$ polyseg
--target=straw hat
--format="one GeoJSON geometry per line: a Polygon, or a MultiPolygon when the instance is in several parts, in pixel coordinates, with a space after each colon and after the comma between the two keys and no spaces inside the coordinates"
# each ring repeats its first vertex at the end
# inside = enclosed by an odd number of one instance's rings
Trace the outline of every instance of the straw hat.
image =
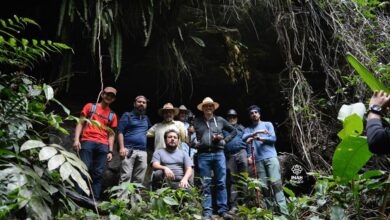
{"type": "Polygon", "coordinates": [[[184,105],[180,105],[179,107],[179,111],[183,111],[188,112],[188,110],[184,105]]]}
{"type": "Polygon", "coordinates": [[[219,103],[212,101],[214,100],[209,97],[207,97],[203,99],[202,103],[198,104],[197,107],[198,110],[203,111],[203,105],[208,104],[213,104],[214,106],[215,111],[219,106],[219,103]]]}
{"type": "Polygon", "coordinates": [[[158,110],[158,114],[161,115],[163,115],[163,111],[169,110],[173,110],[174,112],[175,117],[177,114],[178,116],[179,110],[179,109],[175,107],[170,103],[166,103],[162,108],[158,110]]]}

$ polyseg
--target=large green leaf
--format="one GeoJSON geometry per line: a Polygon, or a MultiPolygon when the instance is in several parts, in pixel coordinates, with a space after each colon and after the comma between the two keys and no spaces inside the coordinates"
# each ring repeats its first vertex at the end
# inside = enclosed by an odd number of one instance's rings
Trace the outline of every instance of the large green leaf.
{"type": "Polygon", "coordinates": [[[167,204],[171,206],[178,205],[178,201],[177,201],[173,198],[169,196],[167,196],[163,198],[163,201],[167,204]]]}
{"type": "Polygon", "coordinates": [[[65,157],[63,155],[59,154],[55,156],[50,159],[48,163],[48,171],[53,170],[57,168],[65,162],[65,157]]]}
{"type": "Polygon", "coordinates": [[[362,64],[351,54],[349,53],[347,53],[346,57],[347,61],[351,64],[361,77],[365,83],[369,86],[370,89],[374,91],[377,90],[382,90],[389,94],[390,93],[390,89],[389,91],[386,86],[385,86],[375,78],[375,76],[362,64]]]}
{"type": "Polygon", "coordinates": [[[21,152],[27,150],[33,149],[34,148],[43,147],[47,146],[41,141],[35,140],[30,140],[26,141],[21,147],[20,150],[21,152]]]}
{"type": "Polygon", "coordinates": [[[341,143],[337,147],[333,157],[332,165],[333,169],[333,174],[336,181],[342,184],[346,183],[352,180],[355,175],[357,174],[370,158],[373,154],[369,151],[366,138],[349,136],[344,138],[341,143]]]}
{"type": "Polygon", "coordinates": [[[342,139],[343,139],[349,136],[353,136],[356,137],[363,133],[363,122],[362,118],[357,115],[358,114],[353,114],[344,119],[343,125],[343,129],[338,133],[338,136],[342,139]]]}
{"type": "Polygon", "coordinates": [[[90,192],[86,182],[82,177],[78,171],[72,167],[71,169],[74,171],[71,172],[71,176],[72,178],[84,192],[88,195],[90,194],[90,192]]]}
{"type": "Polygon", "coordinates": [[[72,166],[69,162],[66,162],[62,164],[60,168],[60,174],[63,180],[64,181],[69,178],[70,174],[74,171],[72,166]]]}
{"type": "Polygon", "coordinates": [[[41,220],[51,219],[51,211],[50,207],[48,207],[44,200],[38,197],[32,197],[32,198],[29,203],[32,209],[41,220]]]}
{"type": "Polygon", "coordinates": [[[39,160],[44,161],[42,160],[47,160],[54,156],[57,152],[57,150],[53,147],[45,147],[41,149],[39,155],[39,160]]]}

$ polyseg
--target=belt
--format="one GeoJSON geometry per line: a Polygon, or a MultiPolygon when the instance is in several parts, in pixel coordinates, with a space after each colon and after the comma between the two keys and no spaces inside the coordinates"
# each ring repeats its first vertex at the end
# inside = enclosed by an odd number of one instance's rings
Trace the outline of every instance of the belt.
{"type": "Polygon", "coordinates": [[[224,150],[222,149],[221,149],[213,147],[208,147],[210,148],[202,148],[198,149],[198,153],[214,153],[221,152],[224,150]]]}

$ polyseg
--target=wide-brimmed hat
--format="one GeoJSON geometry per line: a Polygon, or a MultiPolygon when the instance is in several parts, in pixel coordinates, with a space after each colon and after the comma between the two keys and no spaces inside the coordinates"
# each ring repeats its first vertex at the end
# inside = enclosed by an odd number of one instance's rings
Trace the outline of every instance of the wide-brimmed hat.
{"type": "Polygon", "coordinates": [[[202,103],[198,104],[197,107],[198,110],[203,111],[203,105],[208,104],[212,104],[214,105],[214,109],[217,109],[219,107],[219,103],[212,101],[214,100],[209,97],[207,97],[203,99],[202,103]]]}
{"type": "Polygon", "coordinates": [[[115,96],[117,94],[117,90],[115,88],[111,87],[105,87],[103,91],[105,92],[103,93],[113,93],[115,96]]]}
{"type": "Polygon", "coordinates": [[[180,110],[178,111],[183,111],[188,112],[189,110],[185,107],[187,106],[181,105],[180,105],[178,109],[180,110]]]}
{"type": "Polygon", "coordinates": [[[161,115],[163,114],[163,111],[169,110],[173,110],[174,112],[175,117],[177,114],[178,116],[179,110],[179,109],[175,107],[170,103],[166,103],[162,108],[158,110],[158,114],[161,115]]]}

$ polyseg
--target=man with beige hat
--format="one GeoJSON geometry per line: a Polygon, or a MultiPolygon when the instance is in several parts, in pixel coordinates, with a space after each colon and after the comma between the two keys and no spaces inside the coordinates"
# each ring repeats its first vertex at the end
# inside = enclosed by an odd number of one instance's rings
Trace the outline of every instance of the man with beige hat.
{"type": "Polygon", "coordinates": [[[194,121],[194,127],[196,134],[198,154],[198,159],[199,173],[201,177],[202,186],[203,190],[202,194],[205,198],[203,205],[203,214],[205,219],[210,219],[213,213],[212,206],[211,188],[212,178],[212,170],[216,179],[217,195],[217,211],[219,215],[225,219],[231,219],[233,218],[228,212],[226,181],[226,161],[224,153],[224,147],[225,143],[230,141],[237,133],[234,127],[225,120],[224,118],[214,115],[214,111],[219,108],[219,103],[213,101],[210,97],[207,97],[196,107],[203,112],[203,116],[197,117],[194,121]],[[229,132],[224,138],[222,130],[229,132]]]}
{"type": "Polygon", "coordinates": [[[187,133],[183,123],[179,121],[174,120],[174,116],[178,115],[179,111],[179,109],[175,107],[170,103],[166,103],[162,108],[158,110],[158,114],[163,117],[163,121],[159,123],[154,124],[148,131],[147,133],[147,137],[152,138],[154,138],[154,150],[160,149],[165,147],[164,133],[168,130],[172,129],[176,130],[179,134],[180,141],[186,141],[187,139],[187,133]]]}

